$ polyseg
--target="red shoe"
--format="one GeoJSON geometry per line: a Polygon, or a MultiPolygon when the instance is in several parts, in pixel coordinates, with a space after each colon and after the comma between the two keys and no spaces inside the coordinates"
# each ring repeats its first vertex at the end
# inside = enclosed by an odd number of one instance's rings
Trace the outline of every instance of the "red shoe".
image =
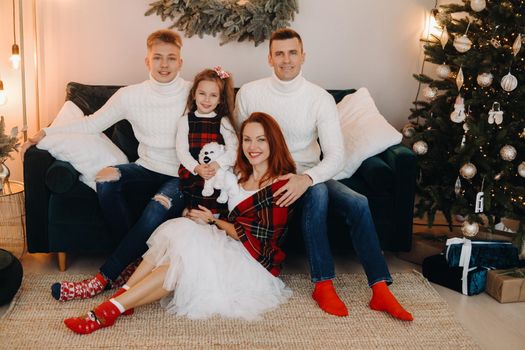
{"type": "Polygon", "coordinates": [[[88,312],[86,316],[82,317],[69,318],[64,320],[64,323],[69,329],[78,334],[89,334],[102,328],[109,327],[113,325],[120,314],[120,312],[116,306],[108,300],[100,305],[94,310],[88,312]]]}

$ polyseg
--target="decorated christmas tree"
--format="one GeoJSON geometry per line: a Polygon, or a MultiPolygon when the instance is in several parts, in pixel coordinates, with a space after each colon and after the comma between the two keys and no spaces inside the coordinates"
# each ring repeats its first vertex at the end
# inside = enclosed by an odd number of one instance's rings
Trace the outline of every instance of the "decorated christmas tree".
{"type": "Polygon", "coordinates": [[[442,211],[451,226],[453,216],[465,217],[462,229],[464,236],[475,236],[482,225],[491,230],[503,217],[519,221],[517,239],[520,244],[524,234],[525,206],[525,50],[522,46],[525,35],[525,0],[462,0],[463,4],[453,4],[443,5],[433,11],[441,33],[430,36],[425,45],[425,61],[435,64],[435,73],[414,75],[421,84],[422,97],[416,99],[409,118],[410,123],[404,127],[403,133],[417,155],[420,171],[418,182],[419,201],[416,206],[418,216],[427,215],[431,226],[437,211],[442,211]]]}

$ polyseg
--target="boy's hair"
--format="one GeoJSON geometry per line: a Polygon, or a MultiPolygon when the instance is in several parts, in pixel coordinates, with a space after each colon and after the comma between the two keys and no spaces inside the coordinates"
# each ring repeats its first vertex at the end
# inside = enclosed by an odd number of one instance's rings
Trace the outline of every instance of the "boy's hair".
{"type": "Polygon", "coordinates": [[[235,127],[234,112],[234,95],[233,80],[230,73],[228,73],[228,77],[221,78],[215,70],[211,69],[205,69],[196,75],[194,79],[193,84],[188,96],[186,108],[186,112],[195,112],[197,108],[195,101],[195,94],[198,86],[201,81],[207,81],[216,82],[219,88],[220,95],[220,99],[215,111],[219,116],[226,117],[229,119],[233,127],[235,127]]]}
{"type": "Polygon", "coordinates": [[[182,40],[181,36],[177,33],[171,30],[166,29],[162,29],[154,32],[149,35],[147,39],[147,46],[148,50],[151,49],[154,44],[158,42],[166,43],[174,45],[180,49],[182,48],[182,40]]]}
{"type": "Polygon", "coordinates": [[[259,123],[263,128],[266,139],[268,143],[270,152],[268,160],[268,168],[266,172],[261,178],[259,182],[260,186],[267,181],[271,181],[282,175],[296,172],[296,166],[288,148],[282,131],[275,119],[266,113],[260,112],[253,112],[242,124],[240,128],[240,140],[238,148],[236,166],[236,171],[239,176],[239,183],[245,183],[253,172],[253,167],[249,162],[244,153],[243,148],[243,135],[245,127],[250,123],[259,123]]]}
{"type": "Polygon", "coordinates": [[[283,28],[275,30],[270,37],[269,48],[270,54],[273,41],[276,40],[285,40],[290,39],[297,38],[300,44],[301,48],[302,51],[303,49],[303,43],[301,37],[297,32],[290,28],[283,28]]]}

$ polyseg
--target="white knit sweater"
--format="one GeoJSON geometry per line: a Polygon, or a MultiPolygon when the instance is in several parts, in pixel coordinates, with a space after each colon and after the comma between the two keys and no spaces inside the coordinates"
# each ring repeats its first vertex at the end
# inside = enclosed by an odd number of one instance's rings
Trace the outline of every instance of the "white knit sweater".
{"type": "Polygon", "coordinates": [[[242,122],[253,112],[265,112],[276,119],[282,130],[291,153],[297,167],[298,173],[308,174],[315,184],[331,179],[343,169],[344,147],[340,126],[339,118],[334,99],[326,90],[308,81],[300,74],[291,81],[280,81],[274,73],[271,77],[251,82],[242,86],[236,97],[236,105],[237,121],[242,122]],[[319,161],[322,148],[323,160],[319,161]],[[316,138],[320,139],[320,148],[316,138]]]}
{"type": "Polygon", "coordinates": [[[150,79],[138,84],[120,88],[98,111],[78,122],[64,126],[44,128],[46,135],[65,133],[99,133],[106,129],[120,120],[125,119],[131,123],[135,136],[139,142],[138,151],[139,158],[136,163],[150,170],[163,174],[174,176],[178,176],[178,170],[180,163],[175,150],[176,129],[179,118],[183,115],[191,83],[184,80],[178,76],[172,81],[168,83],[159,83],[150,76],[150,79]]]}

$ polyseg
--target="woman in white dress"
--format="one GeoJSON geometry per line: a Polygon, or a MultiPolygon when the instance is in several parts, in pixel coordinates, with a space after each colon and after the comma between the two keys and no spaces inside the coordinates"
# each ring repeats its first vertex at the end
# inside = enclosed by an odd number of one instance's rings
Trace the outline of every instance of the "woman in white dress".
{"type": "Polygon", "coordinates": [[[236,166],[240,189],[239,194],[229,199],[228,204],[230,212],[227,218],[216,219],[208,209],[201,206],[188,212],[187,217],[170,220],[157,228],[148,241],[149,250],[144,254],[142,262],[126,284],[114,296],[83,316],[64,320],[65,325],[76,333],[87,334],[102,328],[112,326],[120,315],[133,313],[134,308],[161,299],[161,304],[168,312],[193,318],[206,318],[216,315],[229,318],[256,319],[263,313],[286,301],[291,296],[291,292],[278,277],[285,255],[279,246],[287,225],[290,208],[276,206],[277,197],[272,196],[287,180],[278,180],[279,176],[295,172],[295,166],[279,126],[272,117],[263,113],[253,113],[241,126],[239,147],[236,166]]]}

